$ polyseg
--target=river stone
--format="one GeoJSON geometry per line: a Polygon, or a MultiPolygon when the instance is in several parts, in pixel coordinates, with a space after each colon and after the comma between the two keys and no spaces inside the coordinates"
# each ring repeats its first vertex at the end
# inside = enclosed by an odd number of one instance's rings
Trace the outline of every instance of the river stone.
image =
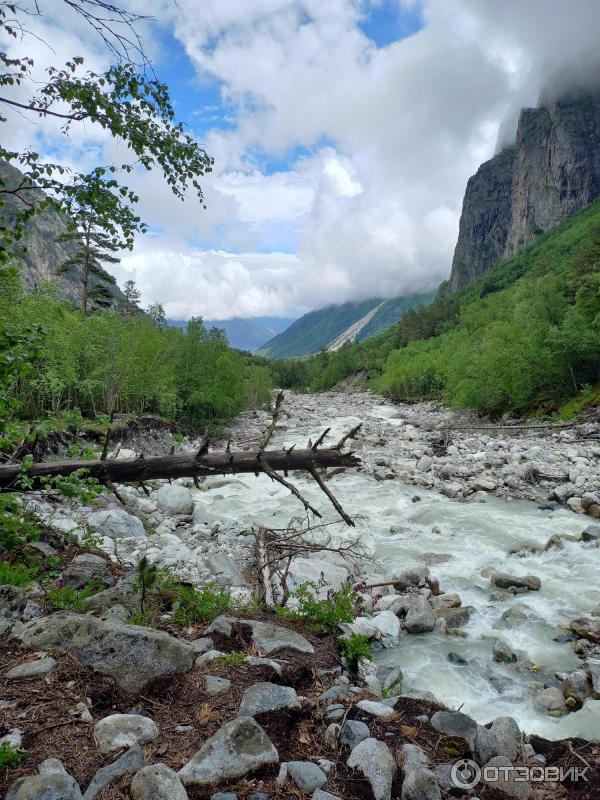
{"type": "Polygon", "coordinates": [[[565,715],[568,711],[562,691],[556,687],[551,687],[541,691],[534,697],[533,704],[536,709],[554,717],[559,717],[565,715]]]}
{"type": "Polygon", "coordinates": [[[492,731],[481,725],[477,725],[475,736],[472,748],[475,758],[480,765],[483,765],[496,756],[500,754],[500,745],[498,739],[492,731]]]}
{"type": "Polygon", "coordinates": [[[93,581],[105,587],[111,586],[114,579],[110,565],[103,557],[90,553],[84,553],[76,556],[66,568],[62,571],[62,580],[65,585],[77,589],[83,588],[88,583],[93,581]]]}
{"type": "Polygon", "coordinates": [[[123,775],[128,772],[138,769],[142,766],[144,758],[143,753],[139,745],[134,745],[112,763],[99,769],[93,777],[84,794],[82,800],[92,800],[104,786],[114,779],[123,775]]]}
{"type": "Polygon", "coordinates": [[[402,748],[402,766],[404,773],[401,796],[402,800],[441,800],[441,793],[436,774],[429,767],[428,760],[423,750],[415,744],[404,744],[402,748]]]}
{"type": "Polygon", "coordinates": [[[130,747],[136,744],[143,744],[159,737],[159,731],[154,721],[145,716],[137,714],[113,714],[101,720],[95,725],[93,733],[101,752],[106,753],[126,747],[130,747]]]}
{"type": "Polygon", "coordinates": [[[348,766],[352,768],[358,768],[369,782],[374,796],[374,800],[391,800],[392,785],[397,771],[396,764],[393,756],[386,744],[373,738],[368,738],[359,743],[352,751],[347,762],[348,766]]]}
{"type": "Polygon", "coordinates": [[[26,662],[16,666],[7,672],[5,677],[9,680],[14,681],[29,680],[44,676],[50,672],[56,664],[56,660],[51,657],[46,657],[35,661],[26,662]]]}
{"type": "Polygon", "coordinates": [[[292,707],[298,704],[298,697],[295,690],[291,687],[283,686],[267,682],[262,682],[251,686],[246,689],[243,695],[239,710],[239,716],[255,716],[255,715],[292,707]]]}
{"type": "Polygon", "coordinates": [[[98,535],[105,536],[118,540],[127,538],[144,539],[146,536],[143,524],[137,517],[132,515],[121,509],[115,508],[102,510],[89,514],[87,518],[87,522],[92,531],[98,535]]]}
{"type": "Polygon", "coordinates": [[[512,588],[523,589],[531,591],[539,591],[541,587],[541,581],[538,577],[530,575],[522,576],[514,576],[503,573],[494,573],[491,578],[492,584],[502,589],[508,589],[512,588]]]}
{"type": "Polygon", "coordinates": [[[433,714],[431,718],[430,723],[437,731],[447,736],[453,736],[464,739],[472,749],[474,745],[477,731],[477,723],[469,716],[461,712],[450,712],[440,711],[433,714]]]}
{"type": "Polygon", "coordinates": [[[25,646],[31,649],[46,649],[57,648],[72,653],[84,663],[100,673],[112,677],[120,688],[130,693],[138,693],[155,679],[189,671],[193,665],[195,654],[190,645],[162,631],[114,621],[103,621],[91,616],[66,612],[58,612],[50,616],[34,620],[24,625],[18,636],[25,646]]]}
{"type": "Polygon", "coordinates": [[[409,633],[416,634],[434,631],[435,625],[435,619],[433,611],[426,598],[422,595],[415,595],[411,600],[408,612],[404,621],[404,627],[409,633]]]}
{"type": "Polygon", "coordinates": [[[493,659],[496,663],[514,663],[518,660],[517,656],[507,644],[501,640],[497,640],[493,645],[492,653],[493,659]]]}
{"type": "Polygon", "coordinates": [[[187,800],[188,795],[177,773],[164,764],[158,763],[143,767],[135,775],[130,786],[131,797],[135,800],[187,800]]]}
{"type": "Polygon", "coordinates": [[[66,772],[61,762],[57,759],[46,759],[38,768],[39,774],[20,778],[15,781],[8,790],[4,800],[82,800],[82,793],[74,778],[66,772]]]}
{"type": "Polygon", "coordinates": [[[243,776],[263,766],[280,763],[278,753],[265,732],[252,717],[240,717],[223,726],[216,734],[206,741],[202,747],[189,762],[182,767],[178,774],[185,785],[208,785],[243,776]]]}
{"type": "MultiPolygon", "coordinates": [[[[340,797],[327,792],[320,789],[318,789],[312,794],[311,800],[342,800],[340,797]]],[[[250,800],[250,798],[247,799],[250,800]]]]}
{"type": "Polygon", "coordinates": [[[519,753],[519,746],[521,739],[521,733],[517,723],[512,717],[498,717],[493,722],[490,730],[496,737],[499,749],[498,754],[506,757],[513,763],[517,760],[519,753]]]}
{"type": "Polygon", "coordinates": [[[366,713],[379,718],[388,719],[395,715],[394,709],[390,706],[380,702],[365,700],[359,700],[356,706],[366,713]]]}
{"type": "MultiPolygon", "coordinates": [[[[534,796],[532,791],[527,782],[516,780],[516,776],[514,771],[506,772],[502,769],[498,772],[498,779],[494,781],[484,781],[490,786],[509,796],[525,800],[534,796]]],[[[489,761],[486,767],[490,768],[512,768],[512,763],[504,756],[499,755],[489,761]]],[[[485,768],[482,777],[485,780],[485,768]]]]}
{"type": "Polygon", "coordinates": [[[217,552],[205,559],[205,565],[215,578],[216,582],[221,585],[225,585],[242,586],[249,583],[239,566],[239,562],[224,553],[217,552]]]}
{"type": "Polygon", "coordinates": [[[165,484],[160,487],[157,493],[157,503],[160,509],[168,515],[189,514],[193,513],[194,505],[192,495],[190,489],[179,484],[174,483],[172,484],[165,484]]]}
{"type": "Polygon", "coordinates": [[[582,705],[585,700],[590,694],[587,675],[584,670],[576,670],[566,676],[562,683],[563,694],[566,699],[572,698],[576,701],[578,705],[582,705]]]}
{"type": "Polygon", "coordinates": [[[228,679],[211,675],[207,675],[204,677],[205,691],[209,697],[214,697],[228,690],[231,686],[231,681],[228,679]]]}
{"type": "Polygon", "coordinates": [[[0,620],[5,620],[20,619],[27,603],[27,594],[25,590],[11,585],[0,585],[0,620]]]}
{"type": "Polygon", "coordinates": [[[396,590],[404,591],[412,587],[424,586],[430,574],[429,569],[425,563],[417,562],[417,563],[401,571],[393,576],[394,586],[396,590]]]}
{"type": "Polygon", "coordinates": [[[356,720],[346,720],[342,726],[339,736],[340,742],[352,750],[357,745],[364,740],[370,737],[370,732],[368,726],[363,722],[356,720]]]}
{"type": "Polygon", "coordinates": [[[372,624],[376,629],[378,634],[377,637],[381,642],[384,648],[388,648],[397,647],[400,642],[400,635],[401,627],[399,619],[393,612],[389,611],[382,611],[370,619],[372,624]]]}
{"type": "Polygon", "coordinates": [[[400,668],[390,665],[382,665],[377,667],[376,672],[376,679],[380,682],[382,689],[388,697],[393,697],[401,694],[403,682],[403,674],[400,668]]]}
{"type": "Polygon", "coordinates": [[[600,618],[586,618],[582,617],[574,620],[570,623],[570,628],[578,637],[587,639],[597,644],[600,644],[600,618]]]}
{"type": "Polygon", "coordinates": [[[311,762],[303,761],[291,761],[286,764],[288,774],[299,789],[304,792],[308,793],[313,792],[325,784],[327,780],[327,776],[320,767],[311,762]]]}
{"type": "Polygon", "coordinates": [[[582,541],[587,542],[591,541],[600,542],[600,526],[594,525],[589,525],[581,534],[582,541]]]}
{"type": "Polygon", "coordinates": [[[591,687],[593,697],[600,700],[600,662],[589,662],[587,665],[587,672],[591,687]]]}
{"type": "Polygon", "coordinates": [[[238,800],[238,795],[234,793],[226,792],[219,792],[210,796],[210,800],[238,800]]]}

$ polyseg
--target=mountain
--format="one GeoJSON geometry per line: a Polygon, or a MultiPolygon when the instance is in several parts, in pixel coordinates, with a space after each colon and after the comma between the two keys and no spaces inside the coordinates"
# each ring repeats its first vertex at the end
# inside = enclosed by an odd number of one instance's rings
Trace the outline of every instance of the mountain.
{"type": "MultiPolygon", "coordinates": [[[[203,320],[207,329],[215,327],[225,331],[231,348],[252,352],[256,350],[266,341],[279,334],[289,327],[293,320],[279,317],[267,317],[245,318],[236,317],[228,320],[203,320]]],[[[177,320],[169,320],[169,325],[176,327],[183,327],[187,326],[187,321],[177,320]]]]}
{"type": "Polygon", "coordinates": [[[396,322],[407,309],[418,307],[431,301],[433,294],[418,294],[410,296],[388,299],[376,298],[337,305],[332,305],[307,313],[291,325],[287,329],[264,344],[257,352],[271,358],[286,358],[314,354],[322,348],[335,351],[354,342],[373,336],[396,322]]]}
{"type": "Polygon", "coordinates": [[[594,94],[550,101],[539,107],[523,109],[519,118],[515,144],[503,150],[480,167],[476,174],[469,179],[464,199],[459,231],[447,292],[458,291],[487,273],[499,259],[510,258],[532,244],[543,234],[588,205],[600,195],[600,95],[594,94]]]}
{"type": "MultiPolygon", "coordinates": [[[[31,291],[43,282],[53,282],[58,288],[61,295],[74,304],[81,303],[81,270],[75,267],[62,275],[56,275],[56,271],[59,266],[73,256],[77,249],[76,243],[70,242],[57,243],[56,238],[67,230],[69,222],[68,218],[49,207],[32,217],[26,226],[26,249],[19,248],[14,252],[19,262],[21,276],[25,289],[31,291]]],[[[90,288],[105,287],[114,299],[114,307],[125,304],[125,298],[112,277],[106,272],[106,277],[102,279],[90,276],[90,288]]],[[[0,160],[0,181],[4,189],[13,189],[21,184],[23,176],[20,171],[5,161],[0,160]]],[[[13,195],[5,194],[1,196],[5,205],[0,206],[0,217],[10,225],[14,218],[18,202],[13,195]]],[[[43,193],[39,190],[38,197],[43,197],[43,193]]]]}

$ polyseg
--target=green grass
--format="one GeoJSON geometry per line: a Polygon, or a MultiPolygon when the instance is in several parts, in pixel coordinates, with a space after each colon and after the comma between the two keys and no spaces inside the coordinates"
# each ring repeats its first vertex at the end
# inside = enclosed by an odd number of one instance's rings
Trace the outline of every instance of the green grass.
{"type": "Polygon", "coordinates": [[[27,758],[27,753],[9,742],[5,742],[0,745],[0,772],[7,768],[16,766],[27,758]]]}
{"type": "Polygon", "coordinates": [[[99,591],[100,587],[94,583],[89,583],[81,589],[76,589],[67,586],[48,590],[46,601],[48,608],[53,611],[62,610],[69,610],[81,612],[86,610],[85,600],[99,591]]]}
{"type": "Polygon", "coordinates": [[[7,561],[0,561],[0,585],[10,585],[25,588],[31,586],[35,581],[37,577],[37,568],[32,566],[28,566],[18,563],[14,564],[7,561]]]}

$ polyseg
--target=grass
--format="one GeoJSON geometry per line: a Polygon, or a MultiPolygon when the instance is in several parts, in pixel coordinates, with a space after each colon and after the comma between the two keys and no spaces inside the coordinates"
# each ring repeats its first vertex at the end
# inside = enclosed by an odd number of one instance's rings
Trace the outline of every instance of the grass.
{"type": "Polygon", "coordinates": [[[0,585],[10,585],[23,588],[31,586],[36,580],[38,571],[36,567],[32,566],[27,566],[23,564],[14,564],[8,561],[0,561],[0,585]]]}
{"type": "Polygon", "coordinates": [[[213,666],[230,666],[240,668],[244,666],[246,662],[246,654],[242,651],[237,651],[232,653],[219,656],[212,660],[209,665],[212,669],[213,666]]]}
{"type": "Polygon", "coordinates": [[[94,582],[86,584],[81,590],[66,586],[48,590],[46,601],[48,608],[53,611],[62,610],[82,611],[86,610],[85,600],[99,591],[100,587],[94,582]]]}
{"type": "Polygon", "coordinates": [[[224,587],[217,587],[214,583],[200,589],[193,586],[180,585],[173,603],[173,616],[176,622],[183,626],[199,622],[207,623],[212,621],[230,607],[232,597],[230,591],[224,587]]]}

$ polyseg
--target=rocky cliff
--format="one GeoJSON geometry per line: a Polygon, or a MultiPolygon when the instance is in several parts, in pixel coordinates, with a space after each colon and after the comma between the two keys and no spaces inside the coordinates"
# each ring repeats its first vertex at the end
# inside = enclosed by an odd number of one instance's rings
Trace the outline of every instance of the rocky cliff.
{"type": "Polygon", "coordinates": [[[458,239],[448,286],[448,292],[460,290],[487,272],[498,259],[510,257],[530,245],[543,233],[586,206],[600,195],[600,95],[589,95],[555,101],[534,109],[524,109],[520,114],[515,145],[505,149],[483,165],[468,182],[463,205],[458,239]]]}
{"type": "MultiPolygon", "coordinates": [[[[23,246],[14,251],[19,261],[21,279],[26,290],[31,291],[44,282],[53,282],[58,288],[61,295],[74,304],[79,304],[81,300],[81,276],[79,268],[73,268],[63,275],[57,276],[56,269],[74,254],[77,245],[70,242],[60,243],[56,241],[57,237],[66,231],[68,226],[69,219],[52,208],[48,208],[34,216],[27,225],[27,234],[23,241],[23,246]]],[[[0,179],[8,190],[20,184],[23,176],[15,167],[0,159],[0,179]]],[[[114,298],[114,305],[119,306],[125,302],[125,298],[110,275],[106,272],[106,278],[102,280],[92,276],[91,281],[92,288],[100,284],[106,286],[114,298]]],[[[14,219],[17,201],[10,195],[3,195],[4,204],[0,209],[0,217],[10,225],[14,219]]]]}

